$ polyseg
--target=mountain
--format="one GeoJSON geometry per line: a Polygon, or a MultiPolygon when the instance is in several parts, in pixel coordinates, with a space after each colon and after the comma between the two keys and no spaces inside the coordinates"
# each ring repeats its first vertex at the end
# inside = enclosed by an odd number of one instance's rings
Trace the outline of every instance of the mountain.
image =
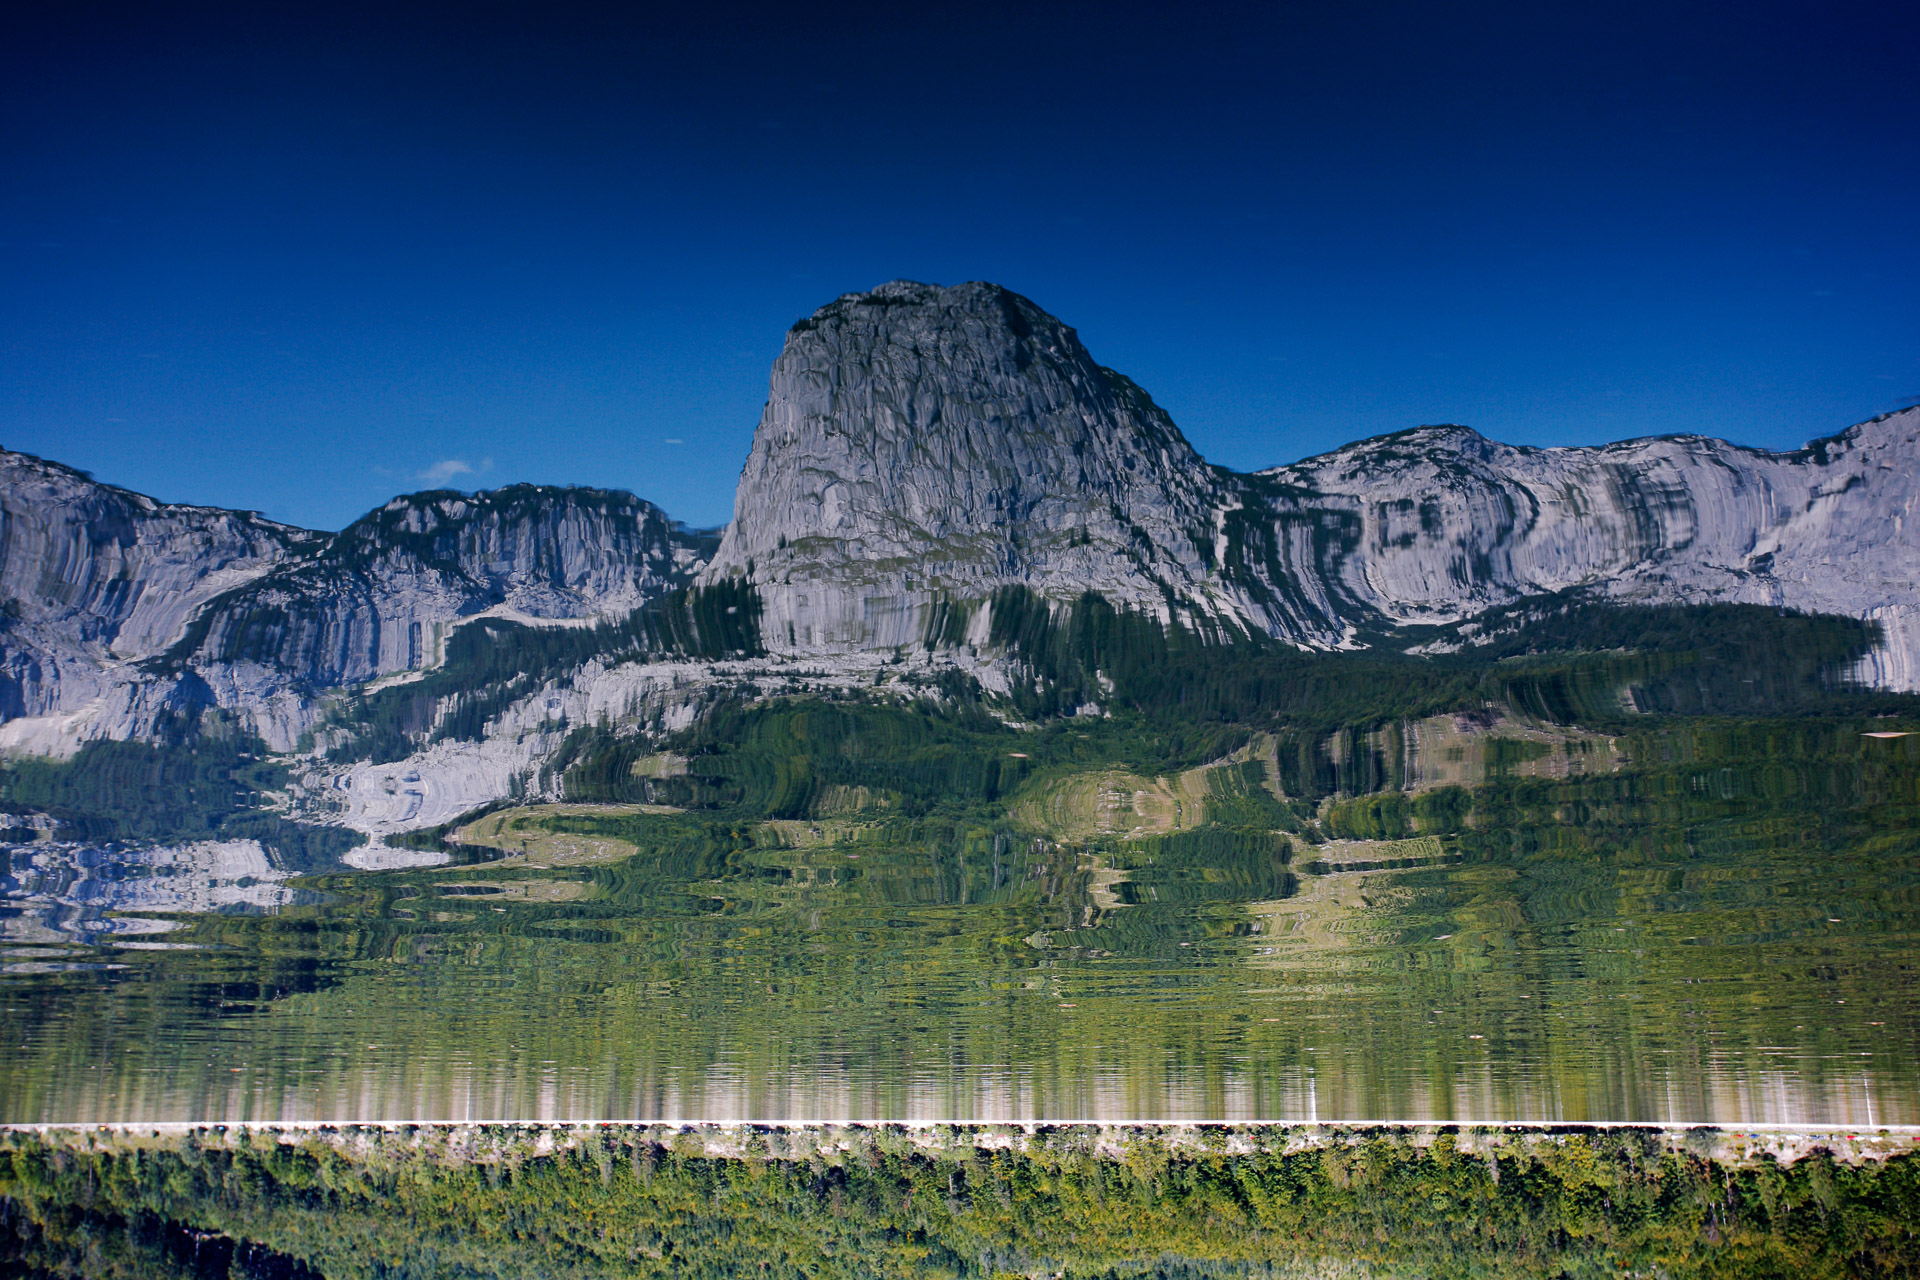
{"type": "Polygon", "coordinates": [[[395,499],[334,535],[294,529],[245,513],[169,505],[94,482],[82,473],[25,455],[0,452],[0,597],[8,617],[0,676],[0,746],[62,753],[89,739],[157,736],[172,719],[214,708],[229,711],[276,750],[287,751],[317,723],[325,691],[437,665],[454,628],[480,617],[575,626],[625,615],[683,584],[712,554],[713,535],[687,530],[630,493],[523,485],[485,493],[430,492],[395,499]]]}
{"type": "Polygon", "coordinates": [[[1751,603],[1874,619],[1886,636],[1863,676],[1884,688],[1913,689],[1920,678],[1920,531],[1906,526],[1920,497],[1920,410],[1909,410],[1856,426],[1790,453],[1768,453],[1698,436],[1661,437],[1594,447],[1535,449],[1497,444],[1463,427],[1426,427],[1356,444],[1324,456],[1264,472],[1276,528],[1321,530],[1312,554],[1285,566],[1301,578],[1314,580],[1353,629],[1462,622],[1495,607],[1547,593],[1580,592],[1598,599],[1635,604],[1751,603]]]}
{"type": "Polygon", "coordinates": [[[622,617],[679,586],[712,554],[712,537],[671,522],[658,508],[625,492],[519,485],[476,495],[439,491],[397,498],[319,545],[314,554],[288,562],[212,603],[174,658],[224,685],[216,696],[221,705],[245,707],[290,691],[290,715],[258,723],[267,740],[284,750],[310,723],[308,693],[437,666],[453,629],[483,616],[546,625],[575,625],[622,617]]]}
{"type": "Polygon", "coordinates": [[[21,729],[107,701],[119,690],[125,702],[145,704],[140,720],[148,728],[178,691],[173,685],[149,688],[136,664],[176,643],[218,598],[319,547],[322,536],[265,520],[256,514],[171,504],[95,482],[83,472],[26,455],[0,451],[0,646],[0,742],[15,746],[53,745],[21,729]]]}
{"type": "Polygon", "coordinates": [[[744,577],[760,593],[768,646],[799,653],[920,643],[959,605],[981,638],[992,593],[1018,583],[1061,603],[1093,590],[1113,602],[1225,633],[1245,630],[1319,649],[1383,643],[1408,626],[1456,624],[1530,596],[1569,592],[1640,604],[1743,602],[1873,618],[1889,639],[1868,673],[1881,684],[1911,689],[1920,673],[1920,531],[1905,528],[1920,487],[1920,409],[1876,419],[1792,453],[1771,453],[1690,435],[1585,448],[1534,449],[1497,444],[1462,426],[1420,427],[1249,476],[1205,464],[1160,407],[1124,376],[1098,365],[1071,330],[1026,299],[990,283],[941,287],[896,282],[838,299],[795,325],[773,370],[768,401],[742,475],[733,518],[704,580],[744,577]]]}
{"type": "Polygon", "coordinates": [[[1059,596],[1093,590],[1129,607],[1237,615],[1240,609],[1213,572],[1221,508],[1233,491],[1232,477],[1205,463],[1162,410],[1132,381],[1095,363],[1073,330],[1010,290],[979,282],[948,288],[896,281],[865,294],[847,294],[794,325],[772,370],[769,398],[738,486],[735,513],[705,579],[743,575],[760,590],[767,642],[792,652],[918,644],[931,614],[947,601],[980,601],[1005,584],[1032,584],[1059,596]]]}
{"type": "Polygon", "coordinates": [[[1497,444],[1462,426],[1418,427],[1253,475],[1208,465],[1144,390],[1094,359],[1071,329],[1024,297],[986,282],[944,287],[899,281],[830,302],[789,331],[724,532],[691,531],[626,492],[537,486],[399,497],[335,535],[296,529],[247,513],[157,503],[40,458],[0,454],[0,751],[69,755],[91,740],[176,738],[210,715],[299,763],[295,802],[370,831],[429,824],[538,780],[573,729],[684,726],[719,699],[900,683],[908,651],[924,685],[950,667],[1001,693],[1033,675],[995,639],[995,601],[1039,599],[1059,612],[1088,594],[1223,645],[1262,637],[1307,650],[1470,650],[1535,602],[1614,605],[1746,603],[1874,620],[1882,639],[1853,674],[1886,690],[1920,687],[1920,534],[1907,528],[1920,485],[1920,409],[1887,416],[1783,454],[1687,435],[1584,448],[1535,449],[1497,444]]]}

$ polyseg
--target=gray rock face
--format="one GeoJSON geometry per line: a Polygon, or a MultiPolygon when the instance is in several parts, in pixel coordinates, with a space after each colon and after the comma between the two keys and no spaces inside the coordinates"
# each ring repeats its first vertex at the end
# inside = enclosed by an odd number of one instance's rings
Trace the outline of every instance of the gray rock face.
{"type": "Polygon", "coordinates": [[[942,599],[981,599],[1005,583],[1029,583],[1053,593],[1092,589],[1139,608],[1210,608],[1219,509],[1228,489],[1142,389],[1093,360],[1072,330],[1018,295],[988,283],[941,287],[897,281],[865,294],[847,294],[795,325],[772,372],[769,400],[738,487],[735,514],[707,576],[745,573],[761,587],[768,644],[798,650],[886,646],[919,641],[927,613],[942,599]]]}
{"type": "Polygon", "coordinates": [[[1636,603],[1743,602],[1873,618],[1881,623],[1888,642],[1865,676],[1896,688],[1914,688],[1919,657],[1914,621],[1920,601],[1920,536],[1906,525],[1920,496],[1920,409],[1866,422],[1789,454],[1754,450],[1699,436],[1646,439],[1592,448],[1526,449],[1493,443],[1462,427],[1424,428],[1354,445],[1259,477],[1276,487],[1269,501],[1277,524],[1312,519],[1342,529],[1311,561],[1290,566],[1300,577],[1317,577],[1342,616],[1356,623],[1456,622],[1523,597],[1570,590],[1636,603]]]}
{"type": "Polygon", "coordinates": [[[438,664],[446,637],[457,622],[483,614],[533,620],[587,620],[624,615],[683,583],[711,553],[711,537],[686,530],[649,503],[623,492],[521,485],[473,495],[442,491],[397,498],[330,539],[316,555],[290,563],[222,598],[208,610],[191,657],[195,663],[249,665],[284,674],[315,688],[327,688],[438,664]]]}
{"type": "MultiPolygon", "coordinates": [[[[769,681],[787,654],[818,655],[820,671],[866,673],[880,650],[929,642],[991,683],[1011,670],[961,647],[985,640],[995,590],[1020,584],[1062,604],[1086,592],[1223,636],[1242,629],[1321,649],[1382,643],[1409,624],[1464,624],[1488,609],[1555,592],[1642,603],[1752,602],[1871,617],[1887,638],[1858,674],[1888,688],[1920,688],[1920,532],[1907,527],[1920,496],[1920,409],[1878,419],[1791,453],[1766,453],[1696,436],[1641,440],[1595,448],[1529,449],[1496,444],[1463,427],[1420,427],[1249,476],[1208,465],[1140,387],[1096,362],[1069,328],[1027,300],[989,283],[945,287],[897,282],[823,306],[789,332],[723,539],[686,530],[628,493],[524,486],[475,495],[440,492],[397,499],[337,535],[312,534],[241,513],[163,505],[21,454],[0,456],[0,750],[65,751],[90,738],[149,735],[180,711],[224,707],[285,751],[316,721],[326,691],[435,666],[454,627],[481,615],[564,626],[627,613],[683,583],[748,579],[760,596],[769,681]]],[[[594,660],[498,718],[474,750],[497,766],[482,791],[530,768],[559,707],[603,717],[642,703],[692,707],[697,663],[640,674],[594,660]]]]}
{"type": "Polygon", "coordinates": [[[148,736],[174,714],[220,706],[284,750],[314,721],[318,695],[331,688],[436,664],[451,629],[464,619],[484,615],[565,623],[622,615],[688,580],[712,552],[713,536],[686,530],[630,493],[521,486],[476,495],[430,493],[396,499],[335,536],[294,529],[246,513],[163,505],[23,454],[0,454],[0,599],[7,613],[0,643],[0,748],[66,751],[91,738],[148,736]]]}
{"type": "Polygon", "coordinates": [[[1905,523],[1920,492],[1920,409],[1872,421],[1793,453],[1773,454],[1700,437],[1648,439],[1595,448],[1529,449],[1496,444],[1463,427],[1421,427],[1248,477],[1207,465],[1142,390],[1094,361],[1071,330],[1017,294],[979,282],[947,288],[896,281],[866,294],[847,294],[795,326],[773,371],[770,396],[739,486],[735,515],[707,577],[746,574],[761,590],[769,645],[802,652],[907,645],[927,637],[945,602],[971,602],[974,638],[984,633],[985,603],[997,587],[1018,582],[1060,602],[1088,591],[1191,624],[1230,624],[1317,648],[1356,646],[1405,623],[1454,623],[1526,596],[1571,590],[1640,603],[1753,602],[1876,618],[1889,642],[1863,675],[1901,689],[1920,677],[1920,548],[1905,523]]]}
{"type": "Polygon", "coordinates": [[[5,609],[0,648],[0,719],[37,716],[98,697],[112,681],[111,671],[161,651],[182,637],[209,601],[317,548],[322,537],[241,512],[159,503],[144,496],[94,482],[81,472],[24,454],[0,451],[0,608],[5,609]]]}

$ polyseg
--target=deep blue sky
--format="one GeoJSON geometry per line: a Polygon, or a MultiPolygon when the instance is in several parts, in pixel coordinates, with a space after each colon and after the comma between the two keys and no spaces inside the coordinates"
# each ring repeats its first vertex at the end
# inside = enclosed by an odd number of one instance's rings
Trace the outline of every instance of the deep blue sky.
{"type": "Polygon", "coordinates": [[[1252,469],[1418,423],[1456,421],[1513,442],[1572,443],[1687,430],[1785,448],[1920,398],[1920,18],[1896,3],[1321,3],[1251,7],[894,4],[638,7],[620,19],[550,7],[316,8],[303,17],[199,6],[14,5],[0,21],[0,441],[166,499],[246,507],[309,526],[335,528],[397,491],[530,480],[629,487],[694,524],[724,521],[786,326],[837,294],[897,278],[1006,283],[1077,327],[1097,358],[1136,377],[1212,460],[1252,469]]]}

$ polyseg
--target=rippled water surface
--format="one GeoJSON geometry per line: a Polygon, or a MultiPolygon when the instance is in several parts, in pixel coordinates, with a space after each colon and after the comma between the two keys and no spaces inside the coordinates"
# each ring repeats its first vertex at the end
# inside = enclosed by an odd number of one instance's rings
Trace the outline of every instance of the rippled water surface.
{"type": "Polygon", "coordinates": [[[1920,846],[1913,829],[1920,739],[1868,739],[1857,726],[1729,739],[1691,730],[1608,747],[1596,776],[1487,778],[1471,823],[1402,840],[1278,841],[1271,855],[1063,837],[1017,824],[898,837],[876,828],[768,824],[722,854],[649,852],[589,834],[533,840],[493,862],[289,878],[248,842],[153,849],[34,844],[8,850],[0,950],[0,1118],[8,1121],[637,1119],[1544,1120],[1884,1125],[1920,1123],[1920,846]]]}

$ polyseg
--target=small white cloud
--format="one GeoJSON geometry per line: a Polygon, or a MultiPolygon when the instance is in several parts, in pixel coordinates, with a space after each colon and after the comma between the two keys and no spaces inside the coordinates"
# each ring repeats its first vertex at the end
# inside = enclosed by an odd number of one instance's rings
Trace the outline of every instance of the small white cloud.
{"type": "Polygon", "coordinates": [[[665,438],[663,442],[669,445],[680,445],[684,444],[684,440],[680,438],[665,438]]]}
{"type": "Polygon", "coordinates": [[[437,462],[418,474],[417,479],[432,484],[443,484],[457,476],[473,474],[474,468],[462,459],[445,459],[437,462]]]}
{"type": "Polygon", "coordinates": [[[463,459],[442,459],[416,475],[418,480],[433,485],[445,485],[456,477],[476,475],[491,470],[494,460],[490,457],[482,459],[478,467],[463,459]]]}

